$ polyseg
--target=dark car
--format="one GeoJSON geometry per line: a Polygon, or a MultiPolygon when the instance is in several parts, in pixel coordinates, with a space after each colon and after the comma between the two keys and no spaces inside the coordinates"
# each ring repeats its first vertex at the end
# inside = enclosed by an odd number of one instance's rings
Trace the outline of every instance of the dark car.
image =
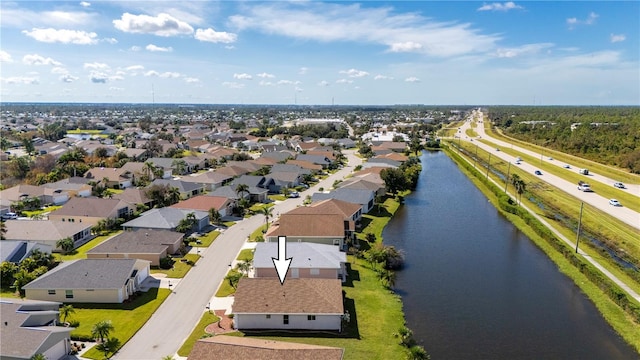
{"type": "Polygon", "coordinates": [[[535,175],[542,175],[542,172],[540,170],[536,170],[535,173],[535,175]]]}

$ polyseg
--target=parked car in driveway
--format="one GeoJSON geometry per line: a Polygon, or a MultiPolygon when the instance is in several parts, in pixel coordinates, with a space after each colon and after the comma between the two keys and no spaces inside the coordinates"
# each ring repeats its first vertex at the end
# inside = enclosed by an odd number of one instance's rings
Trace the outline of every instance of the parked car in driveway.
{"type": "Polygon", "coordinates": [[[291,198],[299,198],[300,196],[298,192],[294,191],[293,191],[289,193],[288,197],[291,198]]]}
{"type": "Polygon", "coordinates": [[[535,175],[542,175],[542,172],[539,170],[537,170],[533,173],[535,173],[535,175]]]}
{"type": "Polygon", "coordinates": [[[12,212],[8,212],[4,214],[0,217],[4,220],[13,220],[18,219],[18,217],[17,213],[12,212]]]}
{"type": "Polygon", "coordinates": [[[624,184],[620,182],[616,182],[612,185],[615,187],[620,189],[624,189],[626,188],[624,184]]]}
{"type": "Polygon", "coordinates": [[[618,206],[622,206],[617,199],[610,199],[609,202],[610,205],[620,207],[618,206]]]}

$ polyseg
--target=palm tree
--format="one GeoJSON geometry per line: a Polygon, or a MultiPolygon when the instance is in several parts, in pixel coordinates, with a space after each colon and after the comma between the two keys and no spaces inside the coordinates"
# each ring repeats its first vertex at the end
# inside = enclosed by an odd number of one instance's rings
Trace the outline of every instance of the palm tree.
{"type": "Polygon", "coordinates": [[[237,269],[243,274],[248,275],[248,274],[251,269],[252,265],[250,261],[239,261],[237,265],[237,269]]]}
{"type": "Polygon", "coordinates": [[[6,240],[5,235],[7,231],[7,230],[5,222],[0,220],[0,240],[6,240]]]}
{"type": "Polygon", "coordinates": [[[265,233],[267,229],[268,231],[269,223],[269,218],[272,217],[273,211],[273,207],[270,207],[266,205],[260,209],[260,213],[262,213],[265,217],[266,226],[265,233]]]}
{"type": "Polygon", "coordinates": [[[68,304],[69,305],[64,305],[60,307],[59,312],[59,313],[62,318],[62,322],[65,323],[69,315],[70,315],[76,312],[72,305],[68,304]]]}
{"type": "Polygon", "coordinates": [[[243,194],[249,194],[249,186],[246,184],[238,184],[235,189],[236,192],[240,197],[242,199],[244,198],[243,194]]]}
{"type": "Polygon", "coordinates": [[[34,354],[30,359],[31,360],[47,360],[46,356],[45,355],[41,353],[36,353],[38,354],[34,354]]]}
{"type": "Polygon", "coordinates": [[[73,251],[74,249],[74,242],[71,238],[67,237],[56,242],[56,246],[60,248],[64,253],[69,253],[73,251]]]}
{"type": "Polygon", "coordinates": [[[104,343],[104,338],[108,337],[108,336],[114,329],[114,328],[110,320],[102,320],[104,321],[100,321],[94,325],[91,331],[93,337],[95,338],[99,337],[101,343],[104,343]]]}
{"type": "Polygon", "coordinates": [[[172,205],[180,201],[181,197],[179,189],[175,187],[170,187],[167,192],[166,195],[166,201],[168,205],[172,205]]]}
{"type": "Polygon", "coordinates": [[[177,175],[182,175],[186,172],[187,168],[187,164],[185,160],[181,159],[176,159],[172,161],[172,167],[177,175]]]}
{"type": "Polygon", "coordinates": [[[114,337],[115,338],[108,338],[107,341],[97,345],[96,348],[98,350],[104,352],[105,358],[109,359],[108,355],[109,353],[114,354],[120,348],[121,344],[120,340],[114,337]]]}
{"type": "Polygon", "coordinates": [[[146,161],[144,164],[143,170],[148,180],[149,181],[150,181],[155,177],[156,169],[157,169],[155,165],[151,162],[150,161],[146,161]]]}
{"type": "Polygon", "coordinates": [[[221,221],[222,221],[222,217],[220,213],[217,209],[213,208],[210,208],[209,211],[209,217],[211,222],[216,225],[220,225],[221,221]]]}

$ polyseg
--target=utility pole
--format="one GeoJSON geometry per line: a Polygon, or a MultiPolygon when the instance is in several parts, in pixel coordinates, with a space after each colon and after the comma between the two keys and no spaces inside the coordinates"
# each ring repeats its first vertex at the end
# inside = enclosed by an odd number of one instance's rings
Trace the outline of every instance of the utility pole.
{"type": "Polygon", "coordinates": [[[488,175],[490,167],[491,153],[489,153],[488,164],[487,166],[486,179],[488,179],[488,175]]]}
{"type": "Polygon", "coordinates": [[[478,144],[476,144],[476,148],[474,160],[474,168],[476,168],[477,157],[478,149],[478,144]]]}
{"type": "Polygon", "coordinates": [[[507,193],[507,189],[509,181],[509,177],[510,167],[511,163],[509,161],[508,165],[508,169],[507,174],[505,180],[505,187],[504,192],[507,193]]]}
{"type": "Polygon", "coordinates": [[[581,202],[581,204],[579,220],[577,231],[576,244],[575,252],[578,253],[579,237],[580,237],[581,227],[581,223],[583,211],[583,208],[584,202],[581,202]]]}

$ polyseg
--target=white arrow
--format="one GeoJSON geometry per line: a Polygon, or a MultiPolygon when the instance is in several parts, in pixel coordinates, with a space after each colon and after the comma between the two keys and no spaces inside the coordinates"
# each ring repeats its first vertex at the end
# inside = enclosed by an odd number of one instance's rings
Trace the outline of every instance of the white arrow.
{"type": "Polygon", "coordinates": [[[286,258],[286,236],[278,236],[278,258],[272,257],[273,262],[279,278],[282,286],[285,280],[285,277],[290,266],[292,258],[286,258]]]}

